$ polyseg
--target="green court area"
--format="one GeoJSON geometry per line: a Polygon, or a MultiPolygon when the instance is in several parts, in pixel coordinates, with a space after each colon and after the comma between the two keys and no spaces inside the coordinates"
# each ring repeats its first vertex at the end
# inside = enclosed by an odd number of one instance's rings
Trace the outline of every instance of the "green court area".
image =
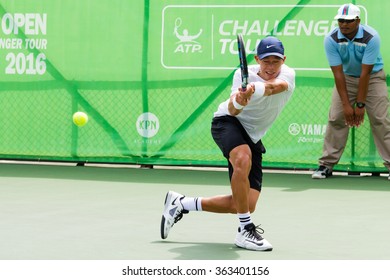
{"type": "Polygon", "coordinates": [[[165,193],[170,189],[189,196],[207,196],[230,193],[227,169],[200,170],[165,168],[144,169],[130,166],[85,166],[13,163],[0,163],[0,260],[125,260],[254,260],[258,259],[273,260],[380,260],[390,259],[390,181],[385,177],[366,176],[356,177],[337,175],[325,180],[313,180],[309,173],[295,172],[286,173],[265,171],[262,194],[252,220],[266,230],[264,236],[274,247],[273,252],[254,252],[237,248],[233,243],[238,225],[236,215],[199,212],[191,212],[173,227],[167,239],[162,241],[159,231],[165,193]]]}

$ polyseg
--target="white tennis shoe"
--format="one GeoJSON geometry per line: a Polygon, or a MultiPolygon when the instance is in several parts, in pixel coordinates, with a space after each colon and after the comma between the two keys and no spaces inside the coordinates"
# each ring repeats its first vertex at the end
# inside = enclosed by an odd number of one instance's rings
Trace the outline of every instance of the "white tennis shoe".
{"type": "Polygon", "coordinates": [[[256,226],[252,223],[247,225],[246,225],[242,231],[240,227],[238,230],[235,241],[235,245],[242,248],[250,250],[261,251],[272,251],[273,247],[272,246],[267,240],[263,238],[260,234],[264,233],[264,230],[262,229],[258,226],[256,226]]]}
{"type": "Polygon", "coordinates": [[[166,195],[166,196],[164,204],[164,211],[162,216],[161,225],[160,232],[161,230],[161,237],[162,239],[166,239],[170,230],[176,222],[177,223],[183,216],[183,214],[187,214],[189,211],[183,209],[183,206],[181,202],[181,199],[185,197],[185,196],[175,192],[171,191],[169,191],[166,195]]]}

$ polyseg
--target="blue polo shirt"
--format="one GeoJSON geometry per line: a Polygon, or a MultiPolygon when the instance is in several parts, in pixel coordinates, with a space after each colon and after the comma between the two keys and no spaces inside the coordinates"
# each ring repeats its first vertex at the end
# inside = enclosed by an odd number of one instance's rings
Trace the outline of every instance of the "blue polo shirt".
{"type": "Polygon", "coordinates": [[[325,38],[324,43],[326,55],[330,66],[343,65],[343,72],[347,75],[359,77],[361,73],[361,64],[374,65],[372,72],[373,73],[380,71],[383,67],[383,60],[380,53],[380,37],[376,30],[366,25],[359,24],[359,28],[357,33],[351,41],[341,33],[338,27],[334,28],[325,38]]]}

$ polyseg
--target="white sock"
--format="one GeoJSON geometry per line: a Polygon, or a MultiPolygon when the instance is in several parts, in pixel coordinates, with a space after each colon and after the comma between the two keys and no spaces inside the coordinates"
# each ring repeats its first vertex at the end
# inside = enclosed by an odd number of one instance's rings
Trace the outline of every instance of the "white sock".
{"type": "Polygon", "coordinates": [[[237,213],[239,219],[240,225],[241,230],[243,230],[245,226],[252,223],[251,219],[250,212],[246,212],[248,213],[237,213]]]}
{"type": "Polygon", "coordinates": [[[184,197],[181,201],[182,204],[184,209],[190,211],[202,211],[201,200],[203,199],[200,197],[184,197]]]}

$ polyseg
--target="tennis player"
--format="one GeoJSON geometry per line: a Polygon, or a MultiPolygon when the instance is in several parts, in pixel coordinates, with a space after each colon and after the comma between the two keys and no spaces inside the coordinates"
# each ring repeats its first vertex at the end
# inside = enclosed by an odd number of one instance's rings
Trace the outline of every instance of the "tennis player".
{"type": "Polygon", "coordinates": [[[255,209],[262,187],[262,155],[266,150],[262,143],[261,139],[277,118],[291,97],[295,87],[295,74],[294,70],[285,65],[284,47],[281,41],[274,37],[267,37],[260,41],[255,58],[257,64],[248,66],[249,75],[248,84],[244,92],[241,87],[241,72],[239,68],[235,73],[230,98],[220,104],[212,121],[211,132],[215,141],[228,161],[229,176],[231,185],[231,194],[211,197],[188,197],[172,191],[167,192],[161,224],[161,237],[165,239],[173,225],[179,221],[188,211],[205,211],[219,213],[232,213],[238,216],[239,226],[235,241],[236,245],[245,249],[261,251],[270,251],[274,247],[260,235],[265,231],[252,222],[251,214],[255,209]]]}

